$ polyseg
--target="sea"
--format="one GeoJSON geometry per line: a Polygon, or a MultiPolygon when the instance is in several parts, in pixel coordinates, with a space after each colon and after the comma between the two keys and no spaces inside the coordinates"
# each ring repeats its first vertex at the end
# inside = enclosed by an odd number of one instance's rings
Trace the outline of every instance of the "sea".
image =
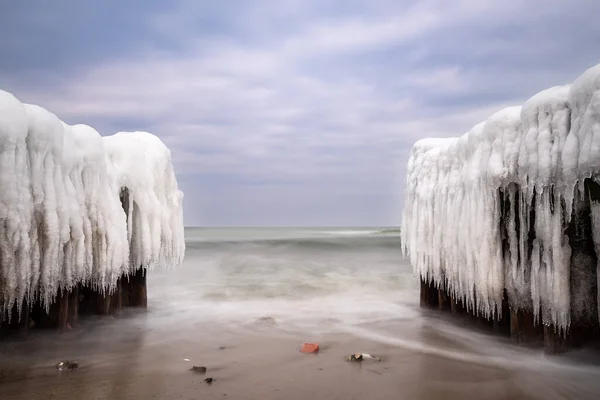
{"type": "Polygon", "coordinates": [[[271,319],[288,328],[335,329],[358,324],[414,315],[418,292],[418,286],[408,262],[402,257],[399,228],[391,227],[322,227],[318,228],[186,228],[186,257],[182,267],[174,270],[156,270],[148,275],[149,307],[164,311],[177,310],[180,315],[186,313],[212,321],[235,324],[251,323],[259,318],[271,319]]]}
{"type": "Polygon", "coordinates": [[[154,270],[148,277],[149,309],[161,326],[193,325],[205,329],[213,324],[248,333],[265,324],[270,325],[280,335],[287,333],[300,339],[337,335],[348,335],[443,359],[451,363],[477,365],[479,372],[491,369],[505,370],[509,377],[495,382],[502,391],[507,385],[516,387],[529,398],[557,399],[570,398],[595,399],[600,392],[600,359],[585,350],[574,351],[563,357],[547,357],[539,347],[531,348],[515,345],[509,339],[483,329],[472,320],[466,324],[448,314],[419,308],[419,281],[401,250],[400,232],[397,227],[316,227],[266,228],[186,228],[186,256],[183,266],[175,270],[154,270]]]}
{"type": "Polygon", "coordinates": [[[397,227],[192,228],[185,228],[186,253],[183,265],[177,268],[161,267],[147,272],[148,309],[128,309],[116,316],[84,318],[75,330],[62,334],[32,331],[26,340],[0,342],[0,398],[21,399],[46,398],[126,399],[135,398],[334,398],[513,399],[597,399],[600,392],[600,362],[597,351],[575,350],[563,356],[546,356],[540,347],[517,346],[507,338],[481,328],[475,321],[419,307],[419,283],[401,249],[400,233],[397,227]],[[386,361],[361,371],[345,363],[347,352],[375,352],[386,361]],[[208,366],[218,381],[212,389],[188,371],[196,361],[208,366]],[[77,360],[82,366],[74,374],[60,374],[53,365],[59,360],[77,360]],[[300,357],[299,346],[305,341],[321,343],[319,358],[300,357]],[[313,380],[311,385],[298,384],[298,380],[313,380]]]}

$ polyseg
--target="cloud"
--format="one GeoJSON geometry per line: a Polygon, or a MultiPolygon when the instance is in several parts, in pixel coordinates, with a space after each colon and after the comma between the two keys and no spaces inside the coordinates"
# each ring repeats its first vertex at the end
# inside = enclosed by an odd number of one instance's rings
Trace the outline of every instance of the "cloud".
{"type": "Polygon", "coordinates": [[[600,9],[596,1],[579,1],[568,5],[561,1],[521,2],[427,0],[401,3],[384,0],[368,6],[362,2],[317,1],[255,2],[237,0],[226,3],[183,1],[166,4],[155,1],[120,6],[118,16],[111,12],[117,3],[107,2],[96,16],[80,7],[69,8],[64,0],[54,13],[41,5],[32,12],[37,17],[29,20],[26,7],[16,7],[9,27],[20,34],[1,37],[0,50],[12,60],[0,62],[0,87],[15,93],[21,100],[42,105],[70,123],[90,123],[105,135],[120,130],[147,130],[159,135],[170,148],[185,197],[185,217],[188,224],[280,225],[317,224],[399,224],[405,166],[411,144],[422,137],[459,135],[504,106],[518,104],[545,87],[567,83],[596,62],[600,47],[595,17],[600,9]],[[59,49],[49,63],[47,48],[39,58],[34,51],[40,45],[59,49]],[[62,22],[66,18],[76,22],[69,28],[62,22]],[[33,26],[41,18],[46,22],[33,26]]]}

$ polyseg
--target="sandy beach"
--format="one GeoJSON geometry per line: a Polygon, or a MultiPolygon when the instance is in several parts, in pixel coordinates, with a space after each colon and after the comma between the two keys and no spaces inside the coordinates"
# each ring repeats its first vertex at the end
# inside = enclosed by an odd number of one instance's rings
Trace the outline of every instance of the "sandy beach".
{"type": "MultiPolygon", "coordinates": [[[[599,369],[579,364],[546,359],[537,351],[520,350],[482,333],[472,333],[473,347],[462,341],[448,340],[426,327],[400,321],[361,327],[354,333],[303,334],[278,327],[276,321],[262,319],[240,329],[223,326],[190,326],[174,328],[170,337],[162,332],[143,332],[134,320],[117,320],[94,322],[87,328],[61,335],[42,334],[35,339],[35,347],[21,341],[3,343],[0,361],[0,399],[11,399],[307,399],[462,399],[470,397],[481,399],[595,399],[600,388],[599,369]],[[364,352],[383,357],[382,361],[347,362],[344,357],[355,352],[364,352]],[[80,367],[73,371],[58,371],[53,364],[62,359],[78,360],[80,367]],[[318,342],[322,348],[318,354],[303,354],[299,350],[304,340],[318,342]],[[373,328],[389,339],[389,343],[364,337],[360,332],[372,332],[373,328]],[[208,367],[205,376],[188,370],[194,365],[208,367]],[[479,340],[489,341],[490,348],[472,351],[479,340]],[[207,376],[215,380],[210,386],[203,381],[207,376]],[[403,338],[404,346],[394,342],[394,338],[403,338]],[[503,357],[497,353],[502,347],[506,350],[503,357]]],[[[452,329],[462,329],[456,325],[448,325],[452,329]]]]}
{"type": "Polygon", "coordinates": [[[317,0],[199,1],[5,1],[0,10],[0,398],[7,400],[600,400],[600,0],[548,1],[432,0],[368,1],[317,0]]]}
{"type": "Polygon", "coordinates": [[[419,308],[418,282],[400,251],[397,237],[365,230],[348,235],[344,232],[283,230],[231,231],[194,230],[186,232],[187,250],[185,265],[172,271],[154,270],[148,277],[148,310],[128,310],[114,317],[83,318],[80,325],[65,334],[31,330],[29,338],[0,341],[0,400],[62,399],[103,400],[138,399],[435,399],[597,399],[600,392],[600,364],[595,352],[584,350],[570,353],[567,357],[545,357],[541,348],[515,347],[508,338],[490,334],[466,319],[419,308]],[[361,352],[383,357],[382,362],[351,363],[345,360],[348,355],[361,352]],[[76,360],[80,366],[74,371],[58,371],[54,365],[61,360],[76,360]],[[317,355],[300,353],[303,342],[319,342],[321,349],[317,355]],[[189,371],[191,366],[206,366],[206,376],[189,371]],[[215,379],[211,386],[203,381],[207,377],[215,379]]]}

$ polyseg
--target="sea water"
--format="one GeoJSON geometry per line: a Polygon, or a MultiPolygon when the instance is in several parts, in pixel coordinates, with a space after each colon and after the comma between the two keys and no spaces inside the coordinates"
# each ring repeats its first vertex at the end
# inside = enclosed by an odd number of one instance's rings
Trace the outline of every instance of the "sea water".
{"type": "MultiPolygon", "coordinates": [[[[442,391],[462,384],[455,375],[467,365],[484,375],[496,370],[486,382],[466,377],[465,385],[486,385],[487,394],[496,385],[504,393],[522,393],[526,398],[555,399],[595,399],[600,391],[600,367],[594,351],[586,349],[571,352],[565,357],[546,357],[541,349],[513,345],[508,338],[482,331],[449,314],[419,308],[419,283],[409,263],[402,255],[398,229],[384,228],[186,228],[186,255],[183,267],[176,269],[156,269],[148,273],[148,310],[127,309],[115,317],[84,318],[77,329],[63,336],[33,331],[26,341],[0,343],[0,395],[4,387],[8,398],[23,390],[20,381],[28,380],[31,393],[43,392],[58,379],[52,372],[57,361],[74,358],[82,366],[72,393],[104,390],[101,382],[115,370],[127,384],[135,385],[134,371],[175,377],[185,370],[188,358],[220,360],[219,346],[265,343],[264,337],[298,344],[305,340],[327,338],[326,354],[336,353],[351,338],[357,338],[357,343],[375,343],[400,357],[389,364],[409,374],[418,372],[419,379],[428,379],[428,371],[435,370],[442,391]]],[[[296,360],[296,349],[290,348],[279,358],[296,360]]],[[[221,354],[247,357],[247,351],[236,349],[221,354]]],[[[258,349],[262,357],[269,357],[269,349],[258,349]]],[[[352,353],[372,350],[352,347],[352,353]]]]}
{"type": "Polygon", "coordinates": [[[473,325],[465,325],[449,314],[421,309],[419,305],[419,283],[408,260],[402,256],[398,229],[386,227],[330,228],[186,228],[187,251],[183,267],[174,271],[156,271],[150,274],[148,284],[150,309],[163,324],[192,324],[205,327],[213,323],[246,332],[261,321],[271,321],[278,333],[291,332],[308,337],[325,334],[347,334],[449,360],[520,372],[515,382],[524,390],[542,398],[592,398],[600,386],[600,371],[597,358],[586,349],[572,352],[566,357],[546,357],[541,348],[529,348],[513,345],[508,338],[479,330],[473,325]]]}
{"type": "Polygon", "coordinates": [[[291,328],[334,329],[369,322],[414,316],[419,284],[413,277],[411,267],[401,255],[398,229],[383,227],[333,228],[186,228],[187,251],[183,267],[172,271],[158,270],[148,275],[149,308],[168,314],[170,310],[178,310],[178,317],[188,313],[190,318],[234,324],[246,324],[261,318],[274,319],[282,326],[291,328]]]}

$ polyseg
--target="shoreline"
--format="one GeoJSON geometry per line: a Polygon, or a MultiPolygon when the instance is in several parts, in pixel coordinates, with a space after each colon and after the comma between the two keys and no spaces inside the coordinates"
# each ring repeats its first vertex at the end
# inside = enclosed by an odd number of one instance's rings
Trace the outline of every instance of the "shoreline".
{"type": "Polygon", "coordinates": [[[320,399],[341,398],[389,399],[394,398],[427,399],[464,399],[476,393],[478,399],[533,399],[564,398],[593,399],[600,390],[600,368],[589,365],[575,368],[559,361],[549,361],[538,352],[521,349],[483,333],[472,334],[458,325],[434,320],[424,313],[420,318],[363,324],[345,332],[335,331],[308,334],[264,319],[249,325],[203,324],[192,321],[185,325],[148,329],[144,324],[145,316],[140,313],[110,321],[105,318],[83,324],[83,328],[62,335],[41,333],[32,338],[34,344],[24,353],[25,341],[2,342],[0,362],[0,399],[169,399],[173,398],[198,399],[228,398],[241,399],[304,399],[308,397],[320,399]],[[364,352],[383,357],[381,362],[350,363],[344,357],[357,352],[364,352]],[[73,371],[58,371],[53,365],[63,359],[76,359],[81,366],[73,371]],[[299,349],[304,341],[318,342],[321,348],[318,354],[302,354],[299,349]],[[198,375],[188,370],[194,365],[208,367],[207,375],[198,375]],[[203,381],[207,376],[216,379],[211,386],[203,381]],[[519,357],[511,364],[510,357],[519,357]]]}

